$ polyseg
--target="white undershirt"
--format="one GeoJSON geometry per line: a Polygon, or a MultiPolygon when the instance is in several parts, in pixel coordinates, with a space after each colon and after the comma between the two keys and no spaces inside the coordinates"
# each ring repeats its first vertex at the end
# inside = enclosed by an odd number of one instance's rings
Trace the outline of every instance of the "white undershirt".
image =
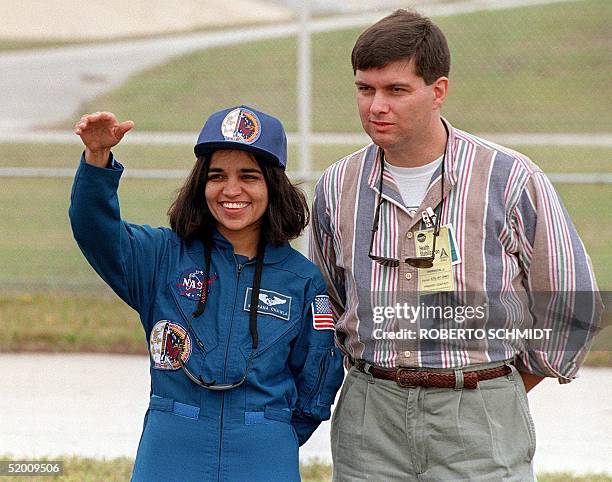
{"type": "Polygon", "coordinates": [[[392,165],[388,162],[385,163],[385,167],[393,176],[399,189],[403,201],[410,215],[414,216],[425,196],[432,176],[442,161],[442,155],[439,158],[425,165],[417,167],[400,167],[392,165]]]}

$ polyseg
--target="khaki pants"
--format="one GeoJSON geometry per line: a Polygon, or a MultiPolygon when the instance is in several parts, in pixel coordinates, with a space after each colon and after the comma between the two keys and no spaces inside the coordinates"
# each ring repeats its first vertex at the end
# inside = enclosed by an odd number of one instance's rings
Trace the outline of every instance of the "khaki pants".
{"type": "MultiPolygon", "coordinates": [[[[516,369],[512,366],[512,373],[506,376],[480,382],[478,389],[402,388],[392,381],[374,379],[352,367],[346,378],[333,416],[331,433],[333,464],[333,480],[337,482],[370,480],[375,481],[534,481],[532,462],[535,449],[535,432],[523,383],[516,369]]],[[[503,363],[480,365],[478,369],[499,366],[503,363]]]]}

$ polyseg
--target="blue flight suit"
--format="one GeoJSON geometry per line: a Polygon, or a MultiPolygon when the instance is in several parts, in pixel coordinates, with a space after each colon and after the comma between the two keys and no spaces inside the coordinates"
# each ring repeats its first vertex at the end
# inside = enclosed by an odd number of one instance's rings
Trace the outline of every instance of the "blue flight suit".
{"type": "Polygon", "coordinates": [[[334,344],[334,331],[325,327],[325,313],[328,302],[325,283],[317,268],[288,244],[266,247],[258,307],[259,344],[246,383],[228,391],[210,391],[191,382],[176,361],[179,355],[190,372],[218,383],[232,383],[243,377],[252,344],[249,328],[249,313],[255,261],[234,253],[232,245],[215,230],[206,309],[200,317],[191,319],[201,294],[204,266],[204,249],[200,241],[187,244],[170,229],[130,224],[121,220],[117,190],[123,167],[113,159],[106,169],[86,164],[82,157],[72,189],[70,215],[74,236],[89,263],[120,297],[140,314],[150,351],[151,396],[132,477],[136,481],[299,481],[298,446],[306,442],[322,420],[330,418],[330,408],[343,377],[342,359],[334,344]]]}

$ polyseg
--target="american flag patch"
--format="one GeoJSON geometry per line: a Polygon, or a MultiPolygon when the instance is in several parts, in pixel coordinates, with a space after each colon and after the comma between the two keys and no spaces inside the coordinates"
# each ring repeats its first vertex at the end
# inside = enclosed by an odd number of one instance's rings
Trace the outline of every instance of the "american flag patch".
{"type": "Polygon", "coordinates": [[[317,330],[334,330],[334,321],[329,296],[325,295],[317,295],[312,303],[313,321],[313,327],[317,330]]]}

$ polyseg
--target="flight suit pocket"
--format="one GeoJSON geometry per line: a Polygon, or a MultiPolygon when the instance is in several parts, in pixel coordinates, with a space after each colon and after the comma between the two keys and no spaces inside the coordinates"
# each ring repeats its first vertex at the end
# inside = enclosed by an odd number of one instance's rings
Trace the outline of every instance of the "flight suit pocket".
{"type": "Polygon", "coordinates": [[[178,416],[196,420],[198,419],[200,411],[200,407],[195,406],[178,402],[172,399],[156,396],[158,395],[152,395],[150,399],[149,410],[155,410],[163,412],[168,412],[178,416]]]}
{"type": "Polygon", "coordinates": [[[249,411],[245,412],[245,424],[250,425],[272,423],[275,421],[289,423],[291,422],[292,411],[288,408],[275,408],[266,406],[264,411],[249,411]]]}
{"type": "Polygon", "coordinates": [[[209,464],[201,464],[201,453],[215,454],[218,449],[218,436],[211,425],[200,420],[192,419],[195,414],[185,416],[175,412],[178,406],[173,400],[164,399],[151,402],[147,415],[135,462],[132,481],[145,481],[192,480],[212,480],[217,474],[209,464]]]}
{"type": "Polygon", "coordinates": [[[173,303],[180,315],[186,328],[191,323],[191,328],[187,334],[198,346],[198,348],[206,353],[210,352],[216,348],[218,344],[217,337],[218,339],[217,327],[215,323],[205,323],[199,318],[197,323],[193,323],[193,313],[197,306],[197,301],[181,296],[176,293],[174,281],[168,284],[168,289],[173,299],[173,303]],[[199,329],[203,325],[207,326],[205,330],[199,329]]]}
{"type": "Polygon", "coordinates": [[[318,361],[318,370],[313,387],[306,399],[304,406],[304,413],[312,415],[315,412],[327,412],[330,406],[334,403],[334,398],[337,390],[341,383],[345,373],[337,368],[342,366],[342,361],[341,357],[337,355],[333,348],[320,349],[320,355],[312,358],[318,361]]]}
{"type": "MultiPolygon", "coordinates": [[[[297,320],[290,320],[286,321],[270,316],[258,314],[257,319],[257,330],[259,339],[258,344],[258,348],[254,355],[255,357],[260,355],[274,345],[280,340],[286,336],[292,337],[288,333],[293,330],[297,330],[297,320]]],[[[240,347],[241,351],[246,360],[250,356],[252,349],[252,340],[249,335],[248,339],[245,337],[240,347]]],[[[289,343],[287,343],[286,350],[289,351],[289,343]]]]}

